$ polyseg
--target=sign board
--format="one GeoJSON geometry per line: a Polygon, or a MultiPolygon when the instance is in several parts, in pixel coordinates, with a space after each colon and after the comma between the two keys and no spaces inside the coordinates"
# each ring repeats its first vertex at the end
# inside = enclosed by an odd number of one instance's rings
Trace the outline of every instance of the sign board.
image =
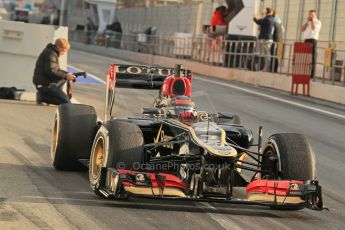
{"type": "Polygon", "coordinates": [[[283,59],[284,45],[283,43],[278,43],[277,46],[277,57],[279,61],[283,59]]]}
{"type": "Polygon", "coordinates": [[[292,66],[292,77],[291,94],[298,94],[298,85],[301,84],[303,85],[303,95],[311,95],[310,94],[310,81],[312,69],[312,51],[313,47],[311,43],[299,42],[295,42],[294,45],[293,63],[292,66]],[[307,86],[307,93],[305,94],[305,86],[307,86]]]}
{"type": "Polygon", "coordinates": [[[325,48],[324,51],[324,66],[327,67],[331,67],[332,65],[332,48],[325,48]]]}

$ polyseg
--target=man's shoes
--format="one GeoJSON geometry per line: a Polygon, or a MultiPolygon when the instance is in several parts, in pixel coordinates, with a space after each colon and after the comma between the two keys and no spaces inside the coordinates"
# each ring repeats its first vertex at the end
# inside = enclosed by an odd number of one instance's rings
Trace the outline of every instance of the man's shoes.
{"type": "Polygon", "coordinates": [[[44,102],[42,97],[41,92],[37,91],[36,96],[36,104],[39,105],[45,106],[50,105],[48,103],[44,102]]]}

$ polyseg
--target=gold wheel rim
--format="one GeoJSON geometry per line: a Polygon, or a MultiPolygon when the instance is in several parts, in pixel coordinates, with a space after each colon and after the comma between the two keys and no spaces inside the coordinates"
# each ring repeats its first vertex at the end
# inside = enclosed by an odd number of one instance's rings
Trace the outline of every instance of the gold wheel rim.
{"type": "Polygon", "coordinates": [[[93,179],[97,179],[99,176],[101,172],[101,170],[104,164],[104,155],[105,157],[104,150],[104,144],[105,142],[103,137],[100,137],[97,141],[94,149],[94,153],[92,159],[92,168],[91,172],[93,179]]]}
{"type": "Polygon", "coordinates": [[[56,152],[56,150],[58,143],[59,127],[59,122],[58,115],[56,114],[54,119],[53,130],[52,128],[51,143],[51,159],[54,160],[56,152]]]}

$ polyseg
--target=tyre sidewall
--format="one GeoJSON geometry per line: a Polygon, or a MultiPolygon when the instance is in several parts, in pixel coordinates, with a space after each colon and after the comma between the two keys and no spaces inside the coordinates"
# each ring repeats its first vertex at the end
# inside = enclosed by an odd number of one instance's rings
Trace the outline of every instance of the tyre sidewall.
{"type": "Polygon", "coordinates": [[[314,180],[316,176],[315,163],[315,157],[310,145],[304,135],[298,134],[276,134],[271,136],[267,145],[265,149],[268,148],[273,148],[278,158],[278,169],[281,179],[308,180],[314,180]]]}
{"type": "Polygon", "coordinates": [[[107,167],[113,167],[117,169],[136,170],[140,170],[140,165],[143,161],[144,149],[143,145],[144,141],[142,132],[138,126],[132,123],[122,121],[112,120],[105,124],[105,126],[109,132],[108,141],[109,139],[109,148],[107,153],[106,160],[107,167]],[[128,144],[130,147],[131,151],[125,151],[128,144]],[[129,138],[130,142],[126,142],[129,138]]]}
{"type": "Polygon", "coordinates": [[[93,107],[87,105],[75,104],[64,104],[59,106],[55,114],[51,140],[52,144],[51,151],[51,157],[53,165],[56,169],[77,171],[86,170],[86,168],[78,162],[78,159],[87,159],[90,157],[91,149],[94,138],[97,128],[97,116],[93,107]],[[53,140],[55,135],[55,141],[53,140]]]}
{"type": "Polygon", "coordinates": [[[89,177],[90,185],[92,188],[94,190],[99,188],[99,186],[101,175],[101,170],[96,178],[95,176],[94,178],[92,171],[92,167],[94,163],[93,161],[96,148],[96,145],[100,139],[103,139],[104,143],[104,159],[102,168],[103,167],[110,167],[110,166],[106,164],[107,160],[109,145],[109,137],[107,128],[105,126],[101,126],[97,132],[91,149],[90,161],[89,166],[89,177]]]}
{"type": "Polygon", "coordinates": [[[101,182],[102,174],[101,176],[102,170],[97,177],[93,177],[92,173],[93,157],[95,153],[96,145],[100,138],[103,138],[104,142],[104,159],[102,167],[105,168],[126,169],[130,170],[133,169],[133,163],[136,162],[142,163],[144,150],[143,143],[143,136],[139,127],[134,124],[126,122],[114,120],[111,120],[102,125],[99,129],[95,137],[92,147],[90,159],[89,174],[89,179],[91,187],[95,190],[99,189],[101,182]],[[120,141],[121,135],[123,135],[127,138],[132,138],[134,142],[137,141],[137,143],[129,142],[138,148],[133,148],[134,153],[132,157],[128,157],[122,147],[120,141]],[[131,135],[126,135],[126,130],[130,133],[134,131],[136,133],[131,135]]]}

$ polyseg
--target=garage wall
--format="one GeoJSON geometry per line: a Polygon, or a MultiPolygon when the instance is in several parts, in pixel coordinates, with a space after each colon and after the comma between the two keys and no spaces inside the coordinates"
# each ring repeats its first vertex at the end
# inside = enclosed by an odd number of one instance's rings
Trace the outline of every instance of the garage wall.
{"type": "MultiPolygon", "coordinates": [[[[0,76],[0,86],[3,87],[15,86],[18,88],[29,90],[33,90],[34,88],[32,81],[33,73],[37,57],[43,49],[48,43],[52,43],[59,37],[67,38],[68,34],[67,27],[56,27],[48,25],[44,25],[18,22],[8,21],[0,21],[0,67],[1,71],[0,76]]],[[[60,67],[67,70],[67,56],[65,55],[60,58],[60,67]]]]}
{"type": "Polygon", "coordinates": [[[157,27],[157,34],[172,34],[175,32],[185,32],[199,34],[201,33],[201,24],[209,24],[214,7],[219,4],[211,3],[202,3],[204,4],[188,5],[176,5],[160,7],[146,8],[140,8],[118,9],[116,11],[116,15],[126,31],[142,31],[148,27],[153,26],[157,27]]]}

